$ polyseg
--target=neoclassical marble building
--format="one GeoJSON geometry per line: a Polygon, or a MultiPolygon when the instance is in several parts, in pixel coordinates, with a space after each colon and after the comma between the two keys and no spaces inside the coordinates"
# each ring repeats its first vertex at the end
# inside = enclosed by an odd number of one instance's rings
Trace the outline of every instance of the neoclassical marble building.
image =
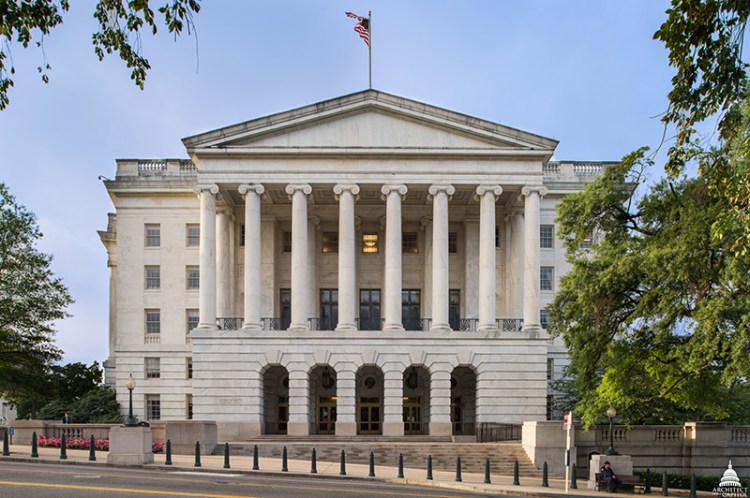
{"type": "Polygon", "coordinates": [[[239,440],[272,433],[353,435],[472,434],[482,422],[516,423],[547,418],[551,379],[559,377],[566,360],[565,349],[545,332],[545,310],[567,265],[554,226],[556,204],[567,194],[581,190],[607,164],[551,161],[556,140],[377,91],[368,90],[182,139],[191,160],[118,160],[116,178],[104,183],[116,208],[100,237],[108,250],[110,274],[110,356],[105,364],[107,380],[116,387],[121,404],[128,402],[124,383],[130,374],[137,380],[133,404],[140,419],[196,419],[217,421],[221,440],[239,440]]]}

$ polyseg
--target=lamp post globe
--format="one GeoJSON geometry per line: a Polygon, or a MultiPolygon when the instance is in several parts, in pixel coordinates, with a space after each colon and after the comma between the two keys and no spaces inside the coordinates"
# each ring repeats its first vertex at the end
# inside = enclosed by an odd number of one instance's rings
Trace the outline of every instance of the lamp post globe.
{"type": "Polygon", "coordinates": [[[611,406],[607,409],[606,414],[609,419],[609,446],[605,453],[607,455],[620,455],[615,449],[613,443],[613,419],[617,414],[617,410],[611,406]]]}
{"type": "Polygon", "coordinates": [[[126,380],[125,385],[129,392],[129,406],[128,417],[125,426],[132,427],[137,425],[136,421],[133,415],[133,391],[136,387],[136,383],[131,374],[130,374],[128,379],[126,380]]]}

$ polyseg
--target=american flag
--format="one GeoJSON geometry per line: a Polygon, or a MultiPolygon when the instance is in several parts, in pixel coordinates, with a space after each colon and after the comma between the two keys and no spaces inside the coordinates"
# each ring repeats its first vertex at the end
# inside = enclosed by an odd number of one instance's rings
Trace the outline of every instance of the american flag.
{"type": "Polygon", "coordinates": [[[346,16],[350,18],[355,19],[359,22],[355,25],[354,29],[369,47],[370,45],[369,19],[355,14],[351,12],[346,12],[346,16]]]}

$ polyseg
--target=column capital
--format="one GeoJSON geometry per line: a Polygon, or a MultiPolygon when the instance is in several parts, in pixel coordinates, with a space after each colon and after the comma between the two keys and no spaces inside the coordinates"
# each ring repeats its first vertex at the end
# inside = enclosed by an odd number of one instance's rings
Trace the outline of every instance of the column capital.
{"type": "Polygon", "coordinates": [[[264,194],[265,190],[264,186],[261,184],[242,184],[238,186],[238,191],[241,195],[245,196],[250,193],[254,193],[258,195],[264,194]]]}
{"type": "Polygon", "coordinates": [[[317,230],[321,229],[320,228],[320,223],[321,221],[319,217],[315,215],[312,215],[308,216],[308,223],[310,223],[317,230]]]}
{"type": "Polygon", "coordinates": [[[342,193],[346,192],[350,192],[355,199],[358,200],[358,196],[360,192],[360,187],[356,184],[351,184],[341,183],[337,184],[333,187],[333,191],[335,195],[336,200],[340,200],[339,199],[342,193]]]}
{"type": "Polygon", "coordinates": [[[236,218],[235,217],[234,210],[231,208],[227,206],[220,206],[222,207],[217,207],[216,212],[217,215],[224,215],[228,216],[232,219],[236,218]]]}
{"type": "Polygon", "coordinates": [[[420,219],[420,229],[423,230],[425,229],[432,224],[432,217],[424,216],[420,219]]]}
{"type": "Polygon", "coordinates": [[[443,192],[448,196],[449,200],[455,192],[455,187],[449,184],[434,184],[429,187],[428,192],[428,199],[434,198],[438,193],[443,192]]]}
{"type": "Polygon", "coordinates": [[[193,188],[194,192],[199,195],[203,192],[208,192],[214,195],[218,194],[219,190],[218,185],[214,184],[196,184],[193,188]]]}
{"type": "Polygon", "coordinates": [[[296,192],[301,191],[306,197],[312,193],[312,187],[308,184],[288,184],[285,189],[285,191],[291,198],[296,192]]]}
{"type": "Polygon", "coordinates": [[[546,196],[548,193],[547,187],[543,186],[524,186],[521,190],[521,194],[527,198],[531,193],[536,192],[542,197],[546,196]]]}
{"type": "Polygon", "coordinates": [[[408,192],[408,188],[403,184],[384,184],[381,188],[381,193],[383,198],[387,197],[391,192],[397,192],[401,196],[402,200],[408,192]]]}
{"type": "Polygon", "coordinates": [[[499,185],[479,185],[476,189],[475,194],[477,197],[481,197],[487,194],[492,194],[496,197],[500,196],[503,191],[502,187],[499,185]]]}

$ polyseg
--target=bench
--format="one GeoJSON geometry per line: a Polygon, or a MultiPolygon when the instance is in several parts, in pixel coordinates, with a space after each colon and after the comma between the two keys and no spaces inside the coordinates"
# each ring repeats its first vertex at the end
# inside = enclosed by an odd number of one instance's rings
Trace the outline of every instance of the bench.
{"type": "MultiPolygon", "coordinates": [[[[645,483],[638,475],[622,476],[616,474],[621,482],[618,486],[618,489],[628,489],[634,492],[643,493],[645,489],[645,483]]],[[[595,486],[595,491],[603,490],[607,490],[607,481],[600,473],[596,473],[595,476],[596,481],[595,486]]]]}

